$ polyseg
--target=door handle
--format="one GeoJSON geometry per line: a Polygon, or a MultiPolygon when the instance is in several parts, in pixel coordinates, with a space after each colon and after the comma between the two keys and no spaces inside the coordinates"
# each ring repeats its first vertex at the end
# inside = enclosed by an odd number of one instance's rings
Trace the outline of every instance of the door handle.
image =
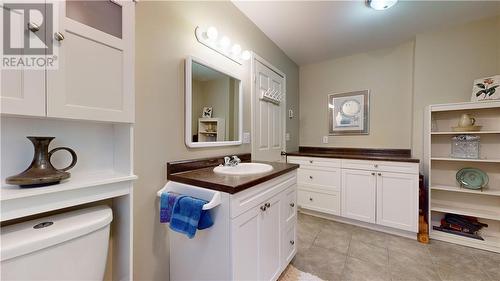
{"type": "Polygon", "coordinates": [[[30,22],[27,25],[28,30],[32,31],[30,32],[35,32],[39,31],[40,27],[40,26],[34,23],[30,22]]]}
{"type": "Polygon", "coordinates": [[[293,202],[289,204],[291,208],[292,206],[292,209],[295,205],[293,202]]]}
{"type": "Polygon", "coordinates": [[[374,176],[375,176],[375,172],[372,172],[371,175],[374,176]]]}
{"type": "Polygon", "coordinates": [[[64,35],[60,32],[56,32],[54,33],[54,37],[58,42],[59,40],[59,42],[64,40],[65,39],[64,35]]]}
{"type": "Polygon", "coordinates": [[[378,176],[382,176],[382,173],[378,173],[378,176]]]}
{"type": "Polygon", "coordinates": [[[310,178],[312,181],[313,177],[314,176],[309,176],[309,180],[310,178]]]}
{"type": "Polygon", "coordinates": [[[270,208],[271,204],[269,203],[265,203],[265,207],[268,208],[270,208]]]}
{"type": "Polygon", "coordinates": [[[295,244],[294,240],[290,240],[290,244],[293,245],[295,244]]]}
{"type": "Polygon", "coordinates": [[[309,201],[313,201],[313,198],[311,197],[310,196],[309,201]]]}
{"type": "Polygon", "coordinates": [[[267,209],[265,205],[263,205],[260,207],[261,211],[266,211],[266,209],[267,209]]]}

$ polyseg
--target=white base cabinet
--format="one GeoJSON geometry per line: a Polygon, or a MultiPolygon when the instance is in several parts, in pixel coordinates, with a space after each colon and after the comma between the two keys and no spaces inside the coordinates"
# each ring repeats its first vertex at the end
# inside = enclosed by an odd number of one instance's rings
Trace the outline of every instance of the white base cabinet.
{"type": "Polygon", "coordinates": [[[170,280],[276,280],[294,257],[296,252],[297,192],[297,173],[294,171],[232,195],[222,192],[222,203],[210,211],[214,221],[214,225],[208,229],[199,231],[193,239],[188,239],[183,235],[173,232],[169,232],[171,257],[170,264],[171,271],[170,280]],[[194,271],[191,265],[197,265],[194,271]]]}
{"type": "Polygon", "coordinates": [[[418,163],[359,160],[288,156],[288,162],[301,165],[298,172],[298,203],[301,208],[372,224],[415,233],[418,232],[418,176],[419,170],[418,163]]]}

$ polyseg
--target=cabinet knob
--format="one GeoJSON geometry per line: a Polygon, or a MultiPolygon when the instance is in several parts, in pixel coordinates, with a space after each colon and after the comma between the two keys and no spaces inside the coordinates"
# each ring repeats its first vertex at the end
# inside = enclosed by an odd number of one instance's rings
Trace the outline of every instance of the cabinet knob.
{"type": "Polygon", "coordinates": [[[378,172],[378,176],[381,176],[383,174],[379,173],[378,172]]]}
{"type": "Polygon", "coordinates": [[[64,40],[65,39],[64,35],[60,32],[56,32],[54,33],[54,37],[58,42],[59,40],[59,42],[64,40]]]}
{"type": "Polygon", "coordinates": [[[309,160],[309,163],[312,164],[313,162],[313,160],[309,160]]]}
{"type": "Polygon", "coordinates": [[[310,178],[312,181],[313,177],[314,176],[309,176],[309,180],[310,178]]]}
{"type": "Polygon", "coordinates": [[[34,23],[30,22],[27,25],[28,30],[32,31],[30,32],[35,32],[39,31],[40,27],[40,26],[34,23]]]}
{"type": "Polygon", "coordinates": [[[371,175],[375,176],[375,172],[372,172],[371,175]]]}
{"type": "Polygon", "coordinates": [[[294,240],[290,240],[290,244],[293,245],[295,244],[294,240]]]}
{"type": "Polygon", "coordinates": [[[293,202],[289,204],[291,208],[292,206],[292,209],[295,205],[293,202]]]}
{"type": "Polygon", "coordinates": [[[269,203],[265,203],[265,207],[268,208],[270,208],[271,204],[268,202],[269,203]]]}
{"type": "Polygon", "coordinates": [[[313,198],[310,197],[309,200],[312,201],[313,201],[313,198]]]}
{"type": "Polygon", "coordinates": [[[378,164],[375,164],[374,167],[377,168],[378,168],[378,164]]]}
{"type": "Polygon", "coordinates": [[[266,209],[267,209],[265,205],[263,205],[260,207],[261,211],[266,211],[266,209]]]}

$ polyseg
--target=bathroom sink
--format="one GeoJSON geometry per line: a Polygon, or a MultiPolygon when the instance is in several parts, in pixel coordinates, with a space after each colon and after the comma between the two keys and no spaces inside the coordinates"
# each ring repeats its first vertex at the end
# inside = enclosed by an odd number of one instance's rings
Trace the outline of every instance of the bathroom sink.
{"type": "Polygon", "coordinates": [[[214,168],[213,171],[218,174],[239,176],[246,175],[252,175],[264,173],[272,171],[273,167],[271,165],[260,163],[241,163],[236,166],[219,166],[214,168]]]}

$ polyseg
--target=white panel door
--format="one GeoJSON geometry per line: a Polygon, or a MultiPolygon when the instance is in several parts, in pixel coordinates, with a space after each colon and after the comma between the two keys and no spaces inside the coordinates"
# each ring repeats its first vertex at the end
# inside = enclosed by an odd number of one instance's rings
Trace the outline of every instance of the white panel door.
{"type": "Polygon", "coordinates": [[[371,223],[375,223],[376,183],[376,173],[369,171],[344,169],[342,171],[342,205],[341,203],[342,216],[349,218],[371,223]]]}
{"type": "Polygon", "coordinates": [[[269,161],[285,161],[284,157],[280,153],[285,150],[284,143],[284,128],[285,124],[284,115],[286,105],[285,102],[285,91],[284,78],[257,60],[255,60],[255,84],[253,96],[253,125],[252,158],[256,160],[269,161]],[[271,102],[262,98],[263,94],[267,91],[273,91],[282,97],[280,104],[271,102]]]}
{"type": "Polygon", "coordinates": [[[382,172],[377,175],[377,224],[409,231],[416,232],[418,231],[418,175],[382,172]]]}
{"type": "Polygon", "coordinates": [[[232,243],[231,247],[232,251],[233,271],[233,280],[259,280],[259,240],[261,217],[262,211],[258,208],[253,208],[242,214],[232,221],[232,243]]]}
{"type": "Polygon", "coordinates": [[[262,212],[261,219],[259,253],[259,280],[275,280],[278,278],[281,271],[281,263],[280,256],[282,236],[282,218],[283,216],[281,206],[281,193],[264,202],[266,210],[262,212]]]}
{"type": "Polygon", "coordinates": [[[54,27],[55,37],[58,31],[64,38],[60,37],[56,44],[59,46],[59,70],[49,70],[47,74],[47,116],[54,117],[119,122],[134,122],[134,66],[133,62],[134,54],[134,3],[130,1],[96,1],[72,2],[60,1],[59,6],[59,23],[54,27]],[[94,15],[98,12],[102,13],[99,17],[94,15]]]}
{"type": "MultiPolygon", "coordinates": [[[[45,101],[45,70],[15,69],[1,69],[0,92],[1,113],[18,115],[39,116],[45,116],[46,112],[45,101]]],[[[19,10],[7,10],[2,6],[2,10],[0,14],[0,23],[4,21],[4,12],[10,13],[10,46],[19,48],[23,46],[25,40],[38,40],[34,33],[29,31],[24,24],[24,13],[19,10]]],[[[3,45],[4,44],[3,23],[0,29],[0,37],[2,41],[0,45],[0,53],[4,53],[3,45]]]]}

